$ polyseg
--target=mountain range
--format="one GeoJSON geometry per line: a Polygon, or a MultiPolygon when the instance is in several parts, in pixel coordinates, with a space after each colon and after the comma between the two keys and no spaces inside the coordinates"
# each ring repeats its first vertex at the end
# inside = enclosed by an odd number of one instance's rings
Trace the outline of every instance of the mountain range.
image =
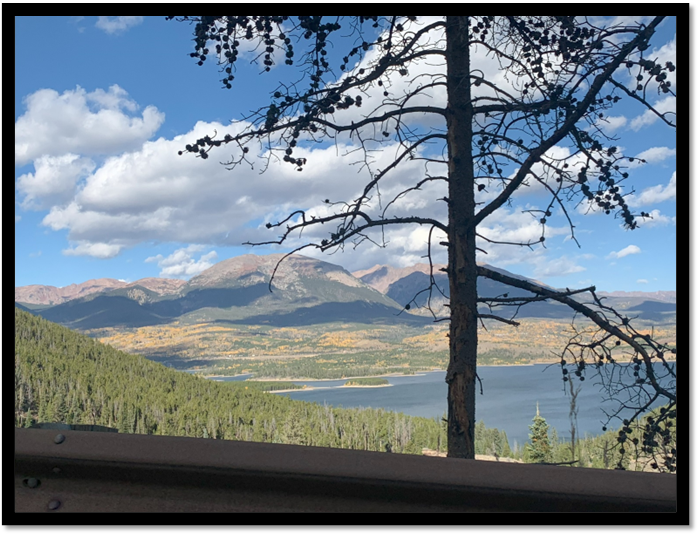
{"type": "MultiPolygon", "coordinates": [[[[379,266],[352,273],[335,264],[295,254],[288,257],[280,264],[281,254],[261,256],[249,254],[221,261],[187,282],[176,279],[146,278],[130,283],[113,279],[97,279],[61,288],[36,285],[15,288],[15,301],[24,308],[55,322],[77,329],[90,329],[110,327],[136,327],[181,321],[189,323],[218,322],[257,325],[294,326],[333,322],[426,324],[433,315],[426,307],[429,292],[420,292],[429,286],[430,265],[424,264],[401,268],[379,266]],[[274,278],[270,289],[270,280],[274,271],[274,278]]],[[[603,295],[609,304],[644,319],[665,321],[676,311],[675,292],[614,292],[603,295]]],[[[567,318],[572,315],[566,306],[555,303],[537,302],[520,308],[517,317],[567,318]]],[[[432,290],[431,307],[437,316],[446,316],[449,291],[447,276],[435,264],[433,274],[437,288],[432,290]]],[[[478,290],[480,297],[496,297],[506,293],[511,297],[530,296],[529,292],[479,277],[478,290]]],[[[530,280],[504,270],[488,266],[509,276],[530,280]]],[[[509,317],[514,311],[510,310],[501,314],[509,317]]]]}

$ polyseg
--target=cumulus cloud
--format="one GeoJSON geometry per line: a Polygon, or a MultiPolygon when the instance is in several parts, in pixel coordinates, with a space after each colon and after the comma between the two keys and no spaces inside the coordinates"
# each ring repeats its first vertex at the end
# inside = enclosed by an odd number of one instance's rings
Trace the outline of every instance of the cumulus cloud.
{"type": "MultiPolygon", "coordinates": [[[[141,149],[111,157],[86,177],[69,202],[53,206],[43,220],[44,225],[54,230],[68,230],[68,238],[78,245],[65,254],[92,254],[101,258],[111,256],[123,249],[144,242],[207,243],[223,246],[274,240],[280,236],[280,229],[265,229],[265,222],[277,223],[297,208],[304,208],[309,216],[323,217],[338,208],[322,202],[327,198],[333,202],[356,198],[367,182],[368,174],[354,165],[359,160],[351,145],[314,148],[296,148],[295,155],[309,159],[302,174],[273,158],[264,173],[243,165],[229,172],[214,157],[204,160],[187,155],[177,156],[184,145],[215,131],[222,136],[241,127],[200,122],[188,133],[169,140],[162,138],[144,143],[141,149]]],[[[375,229],[367,234],[374,243],[363,241],[359,254],[351,254],[352,244],[337,262],[352,270],[379,263],[406,265],[425,261],[430,227],[409,225],[375,229]]],[[[478,231],[494,241],[526,242],[539,240],[542,228],[537,218],[522,212],[525,207],[515,205],[511,208],[502,208],[485,220],[478,231]]],[[[420,190],[407,192],[390,205],[385,215],[390,218],[411,215],[446,220],[446,204],[441,200],[447,193],[443,181],[426,183],[420,190]]],[[[402,172],[386,176],[381,189],[381,199],[374,194],[366,212],[375,217],[387,208],[388,202],[424,176],[424,164],[416,160],[407,162],[402,172]]],[[[520,247],[488,243],[479,239],[479,245],[490,253],[481,260],[498,265],[541,262],[538,273],[544,277],[555,269],[544,270],[546,262],[534,258],[543,253],[520,247]]],[[[291,247],[325,238],[336,228],[328,224],[306,229],[302,235],[293,235],[287,243],[291,247]]],[[[375,168],[385,168],[393,159],[397,145],[387,144],[384,151],[374,154],[375,168]]],[[[435,262],[446,263],[446,250],[438,244],[445,237],[435,229],[432,235],[432,250],[435,262]]],[[[569,229],[562,221],[562,226],[547,226],[546,239],[569,234],[569,229]]],[[[167,276],[191,276],[191,272],[183,271],[177,265],[161,266],[167,276]]],[[[558,273],[582,270],[569,261],[555,267],[558,273]]],[[[305,249],[303,253],[328,259],[326,254],[305,249]]]]}
{"type": "Polygon", "coordinates": [[[649,212],[649,217],[645,218],[637,217],[636,220],[639,228],[648,228],[660,226],[675,225],[676,223],[676,217],[674,216],[670,217],[662,214],[657,208],[649,212]]]}
{"type": "Polygon", "coordinates": [[[89,256],[102,259],[112,258],[118,255],[123,247],[116,244],[83,242],[73,247],[62,251],[64,255],[71,256],[89,256]]]}
{"type": "MultiPolygon", "coordinates": [[[[654,109],[659,113],[665,117],[665,119],[675,125],[676,99],[674,96],[669,95],[653,104],[654,109]]],[[[658,115],[654,112],[650,110],[646,110],[644,113],[634,118],[631,122],[629,126],[631,130],[638,131],[643,128],[653,124],[659,119],[658,115]]]]}
{"type": "Polygon", "coordinates": [[[155,262],[161,269],[159,276],[166,278],[175,278],[188,279],[199,274],[213,265],[218,256],[215,250],[200,256],[198,260],[193,259],[194,254],[204,249],[202,245],[191,245],[187,247],[178,249],[170,255],[166,257],[160,254],[146,259],[145,262],[155,262]]]}
{"type": "Polygon", "coordinates": [[[635,156],[635,158],[644,160],[648,163],[658,163],[670,158],[675,157],[676,153],[676,149],[672,149],[668,147],[652,147],[642,152],[635,156]]]}
{"type": "Polygon", "coordinates": [[[552,258],[541,256],[535,258],[534,262],[535,266],[534,271],[534,277],[538,279],[548,279],[554,277],[563,276],[587,270],[582,266],[578,265],[575,260],[571,259],[566,256],[562,256],[558,258],[552,258]]]}
{"type": "Polygon", "coordinates": [[[626,200],[627,204],[632,207],[641,207],[655,204],[676,198],[676,172],[673,172],[669,182],[666,186],[660,185],[653,186],[645,189],[638,195],[627,195],[626,200]]]}
{"type": "Polygon", "coordinates": [[[137,148],[154,134],[164,121],[164,115],[153,106],[147,106],[140,116],[128,114],[138,111],[138,106],[120,86],[114,85],[107,91],[99,89],[89,93],[79,86],[74,90],[67,90],[61,94],[51,89],[41,89],[23,99],[27,111],[15,122],[15,165],[23,165],[40,156],[59,156],[70,152],[81,155],[112,154],[137,148]]]}
{"type": "Polygon", "coordinates": [[[117,16],[113,17],[107,16],[99,16],[95,26],[109,34],[116,34],[124,32],[129,29],[142,23],[145,17],[141,16],[117,16]]]}
{"type": "MultiPolygon", "coordinates": [[[[187,144],[216,130],[221,135],[236,132],[235,127],[212,123],[198,123],[191,132],[170,140],[162,138],[144,143],[141,149],[109,158],[87,178],[69,202],[55,205],[44,218],[43,224],[55,230],[68,229],[70,240],[127,245],[144,242],[215,243],[221,245],[238,245],[247,241],[258,242],[277,239],[279,229],[267,230],[264,223],[280,221],[300,206],[318,217],[330,212],[323,200],[341,201],[354,198],[362,191],[368,178],[366,170],[357,174],[357,153],[348,154],[352,146],[337,146],[308,149],[297,147],[295,155],[308,158],[309,163],[301,174],[273,156],[265,173],[243,165],[229,172],[214,157],[204,160],[188,155],[178,156],[177,152],[187,144]]],[[[390,207],[387,216],[418,215],[444,217],[446,208],[438,199],[447,193],[442,183],[426,184],[424,191],[407,193],[390,207]]],[[[382,189],[382,205],[376,195],[367,209],[374,215],[410,183],[423,176],[423,165],[416,161],[408,164],[401,173],[387,178],[382,189]]],[[[384,152],[375,155],[375,166],[384,167],[391,161],[396,148],[389,145],[384,152]]],[[[325,238],[332,229],[327,226],[305,230],[303,239],[325,238]]]]}
{"type": "Polygon", "coordinates": [[[17,180],[16,187],[19,192],[25,196],[21,204],[24,209],[38,209],[51,206],[55,204],[61,204],[71,199],[74,194],[77,181],[92,172],[95,168],[95,164],[90,158],[83,158],[73,154],[66,154],[61,156],[44,156],[37,158],[34,162],[35,172],[21,175],[17,180]]]}
{"type": "Polygon", "coordinates": [[[626,125],[629,122],[625,116],[608,116],[598,120],[595,125],[606,134],[611,134],[615,132],[626,125]]]}
{"type": "Polygon", "coordinates": [[[630,245],[618,251],[612,252],[606,257],[609,259],[619,259],[629,255],[641,253],[641,249],[635,245],[630,245]]]}
{"type": "Polygon", "coordinates": [[[648,284],[649,282],[648,280],[644,279],[638,279],[636,282],[639,284],[648,284]]]}
{"type": "MultiPolygon", "coordinates": [[[[306,148],[300,139],[293,156],[309,158],[302,174],[278,159],[284,154],[251,149],[248,159],[258,165],[256,156],[271,157],[264,173],[243,165],[230,172],[218,163],[237,149],[221,149],[205,161],[188,153],[178,158],[177,152],[204,135],[235,133],[245,126],[200,122],[183,135],[146,141],[162,122],[162,115],[154,109],[160,120],[146,124],[146,114],[137,115],[139,108],[121,88],[87,93],[79,87],[75,92],[41,94],[39,99],[54,104],[69,101],[75,109],[86,110],[76,123],[83,124],[86,117],[97,123],[100,111],[109,111],[122,119],[119,143],[112,139],[99,145],[90,135],[80,139],[80,150],[58,146],[50,156],[106,154],[108,158],[82,178],[69,197],[53,204],[42,223],[51,229],[66,229],[73,246],[70,253],[103,255],[144,242],[208,244],[215,246],[239,245],[245,241],[262,242],[278,239],[280,228],[266,229],[265,222],[278,223],[295,210],[304,209],[308,215],[323,216],[338,208],[322,202],[327,198],[336,203],[358,198],[372,173],[389,166],[400,146],[378,132],[370,132],[381,140],[368,155],[369,169],[357,149],[357,139],[340,138],[334,146],[318,145],[306,148]],[[141,121],[140,131],[134,121],[141,121]]],[[[379,262],[406,265],[426,260],[429,226],[391,226],[373,231],[355,254],[349,243],[342,258],[306,249],[302,254],[317,255],[356,270],[379,262]]],[[[508,207],[503,207],[479,226],[479,233],[493,240],[519,242],[538,241],[542,231],[538,219],[520,211],[533,208],[532,194],[545,192],[534,180],[508,207]]],[[[416,90],[418,84],[445,70],[439,56],[411,66],[409,76],[392,75],[367,92],[364,106],[336,113],[338,120],[349,123],[379,106],[384,112],[395,107],[390,98],[416,90]]],[[[552,251],[488,243],[479,239],[479,243],[489,254],[478,259],[497,265],[529,264],[541,278],[585,270],[572,258],[554,259],[552,251]]],[[[437,181],[423,185],[420,191],[408,192],[389,206],[386,217],[413,215],[446,220],[445,185],[437,181]]],[[[374,191],[366,212],[377,217],[392,199],[425,176],[425,163],[415,159],[381,181],[380,196],[374,191]]],[[[197,264],[214,259],[195,256],[201,251],[184,249],[166,257],[151,257],[167,276],[187,277],[195,273],[197,264]]],[[[473,56],[474,67],[507,89],[520,82],[516,79],[505,80],[501,66],[481,50],[473,56]]],[[[17,151],[26,162],[54,149],[53,145],[27,134],[17,138],[28,146],[17,151]]],[[[409,100],[412,105],[444,106],[446,99],[442,86],[435,86],[409,100]]],[[[325,224],[291,237],[289,247],[326,238],[336,226],[325,224]]],[[[554,214],[546,230],[547,246],[554,237],[568,235],[570,231],[563,217],[558,224],[554,214]]],[[[546,154],[552,158],[566,157],[573,169],[578,161],[566,147],[554,147],[546,154]]],[[[431,237],[436,262],[446,262],[446,252],[438,243],[442,238],[436,230],[431,237]]],[[[477,194],[477,202],[487,202],[499,192],[495,183],[477,194]]],[[[421,123],[418,128],[444,127],[443,116],[434,115],[433,122],[421,123]]],[[[441,153],[441,144],[418,149],[416,156],[441,153]]],[[[50,104],[38,124],[53,125],[50,104]]],[[[428,172],[434,175],[444,174],[444,166],[429,163],[428,172]]],[[[488,87],[483,83],[476,91],[478,96],[487,96],[488,87]]],[[[608,124],[620,124],[626,119],[611,117],[608,124]]],[[[380,126],[395,133],[395,124],[380,126]]],[[[37,107],[28,105],[27,116],[37,107]]]]}

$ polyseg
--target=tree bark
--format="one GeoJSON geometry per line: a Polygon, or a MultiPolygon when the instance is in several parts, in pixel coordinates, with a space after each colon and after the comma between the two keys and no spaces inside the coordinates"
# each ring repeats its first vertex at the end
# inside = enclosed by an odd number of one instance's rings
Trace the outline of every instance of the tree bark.
{"type": "Polygon", "coordinates": [[[475,459],[475,394],[477,351],[477,296],[476,233],[473,221],[475,210],[474,177],[472,150],[472,129],[473,109],[471,101],[470,64],[468,17],[448,17],[446,30],[447,42],[446,54],[447,70],[447,138],[449,158],[449,176],[448,241],[451,320],[450,325],[450,358],[446,379],[448,386],[448,456],[475,459]]]}

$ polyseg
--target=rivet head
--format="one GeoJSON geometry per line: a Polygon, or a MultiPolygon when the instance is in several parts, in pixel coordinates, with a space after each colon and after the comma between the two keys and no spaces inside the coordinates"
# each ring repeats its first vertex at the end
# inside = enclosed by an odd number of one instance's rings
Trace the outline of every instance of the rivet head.
{"type": "Polygon", "coordinates": [[[65,441],[65,436],[61,434],[59,434],[54,437],[54,443],[59,444],[60,444],[65,441]]]}
{"type": "Polygon", "coordinates": [[[26,486],[30,488],[37,488],[40,484],[40,480],[36,478],[25,478],[23,481],[26,486]]]}
{"type": "Polygon", "coordinates": [[[58,500],[51,500],[48,504],[48,508],[51,510],[55,510],[59,508],[61,506],[61,502],[58,500]]]}

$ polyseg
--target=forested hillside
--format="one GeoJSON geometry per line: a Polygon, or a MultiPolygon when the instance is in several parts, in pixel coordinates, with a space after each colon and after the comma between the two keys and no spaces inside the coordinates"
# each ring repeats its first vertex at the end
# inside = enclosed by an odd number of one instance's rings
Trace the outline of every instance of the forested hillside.
{"type": "MultiPolygon", "coordinates": [[[[15,426],[28,427],[36,422],[62,422],[72,424],[94,424],[114,427],[123,433],[140,433],[295,444],[420,454],[424,448],[434,451],[445,451],[445,437],[443,425],[436,421],[377,409],[342,409],[289,399],[261,391],[265,384],[247,381],[219,383],[172,369],[139,356],[127,354],[85,336],[16,308],[15,313],[15,426]]],[[[616,440],[616,431],[610,431],[601,437],[589,437],[578,442],[579,466],[614,467],[619,460],[618,450],[610,447],[616,440]]],[[[476,450],[479,455],[522,458],[523,451],[512,452],[505,431],[487,428],[479,421],[476,430],[476,450]]],[[[564,462],[570,459],[570,444],[558,440],[556,432],[552,430],[549,461],[564,462]]],[[[674,434],[667,445],[675,456],[674,434]]],[[[280,387],[290,387],[285,383],[276,383],[280,387]]]]}
{"type": "Polygon", "coordinates": [[[298,444],[419,454],[423,448],[444,449],[443,429],[436,420],[408,416],[379,409],[341,409],[297,401],[261,392],[246,385],[226,385],[172,370],[141,357],[127,354],[16,308],[15,317],[15,426],[28,427],[35,421],[95,424],[119,428],[119,432],[171,435],[298,444]]]}

